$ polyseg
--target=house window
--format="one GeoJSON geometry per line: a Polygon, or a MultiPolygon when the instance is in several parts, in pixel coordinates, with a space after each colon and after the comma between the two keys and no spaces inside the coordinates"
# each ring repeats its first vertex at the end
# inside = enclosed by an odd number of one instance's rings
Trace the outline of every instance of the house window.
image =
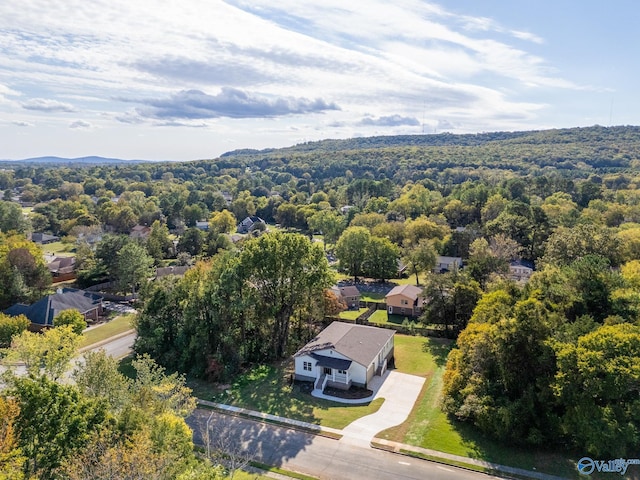
{"type": "Polygon", "coordinates": [[[404,299],[401,300],[401,305],[408,305],[408,301],[404,299]]]}
{"type": "Polygon", "coordinates": [[[345,370],[338,370],[338,374],[345,375],[347,374],[347,371],[345,370]]]}
{"type": "Polygon", "coordinates": [[[306,371],[312,371],[312,363],[310,362],[305,361],[304,363],[303,361],[303,370],[306,371]]]}

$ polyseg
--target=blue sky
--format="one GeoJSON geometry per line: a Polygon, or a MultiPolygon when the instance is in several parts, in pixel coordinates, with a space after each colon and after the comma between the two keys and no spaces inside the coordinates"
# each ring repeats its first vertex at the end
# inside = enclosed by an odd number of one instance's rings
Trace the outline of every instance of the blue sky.
{"type": "Polygon", "coordinates": [[[325,0],[316,3],[303,0],[186,0],[182,2],[137,0],[81,0],[0,2],[0,158],[15,159],[46,155],[73,157],[95,155],[124,158],[179,160],[212,158],[232,149],[278,147],[314,140],[360,136],[451,132],[458,133],[640,123],[640,96],[637,86],[640,5],[629,0],[612,2],[556,0],[552,1],[452,0],[438,3],[416,0],[325,0]]]}

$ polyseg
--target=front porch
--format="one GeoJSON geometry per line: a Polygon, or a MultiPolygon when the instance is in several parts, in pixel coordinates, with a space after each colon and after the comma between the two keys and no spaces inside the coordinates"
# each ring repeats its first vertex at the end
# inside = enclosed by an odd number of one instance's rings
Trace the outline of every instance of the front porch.
{"type": "Polygon", "coordinates": [[[314,388],[311,392],[311,396],[318,398],[338,403],[356,405],[366,404],[373,401],[377,393],[384,383],[391,371],[387,370],[380,376],[374,376],[369,383],[368,388],[357,387],[353,385],[347,390],[342,389],[336,390],[329,388],[322,390],[314,388]]]}
{"type": "Polygon", "coordinates": [[[352,383],[352,379],[349,372],[352,362],[348,360],[313,354],[309,355],[316,361],[316,368],[317,376],[314,385],[314,390],[318,390],[322,393],[327,386],[335,388],[346,390],[350,388],[352,383]]]}

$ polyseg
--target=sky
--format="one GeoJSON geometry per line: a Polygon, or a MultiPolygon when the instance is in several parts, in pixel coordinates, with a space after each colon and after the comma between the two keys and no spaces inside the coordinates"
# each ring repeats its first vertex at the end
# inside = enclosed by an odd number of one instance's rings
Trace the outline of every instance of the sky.
{"type": "Polygon", "coordinates": [[[600,125],[640,125],[640,63],[638,59],[640,4],[634,0],[607,2],[588,0],[511,0],[450,0],[438,2],[415,0],[319,0],[181,0],[23,0],[0,2],[0,160],[52,155],[72,158],[93,155],[128,159],[185,160],[213,158],[233,149],[282,147],[315,140],[377,135],[490,132],[600,125]]]}

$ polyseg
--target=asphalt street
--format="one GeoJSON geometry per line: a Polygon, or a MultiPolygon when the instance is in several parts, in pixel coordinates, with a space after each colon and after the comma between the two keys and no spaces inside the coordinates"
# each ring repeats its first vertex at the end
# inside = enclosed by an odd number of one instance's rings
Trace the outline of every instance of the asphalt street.
{"type": "Polygon", "coordinates": [[[350,480],[394,480],[401,479],[424,480],[472,480],[498,478],[482,474],[361,446],[353,445],[287,428],[199,409],[187,420],[193,430],[195,443],[204,444],[203,438],[208,422],[212,438],[223,437],[228,448],[235,450],[241,447],[250,454],[253,460],[292,471],[314,476],[321,479],[350,480]]]}

